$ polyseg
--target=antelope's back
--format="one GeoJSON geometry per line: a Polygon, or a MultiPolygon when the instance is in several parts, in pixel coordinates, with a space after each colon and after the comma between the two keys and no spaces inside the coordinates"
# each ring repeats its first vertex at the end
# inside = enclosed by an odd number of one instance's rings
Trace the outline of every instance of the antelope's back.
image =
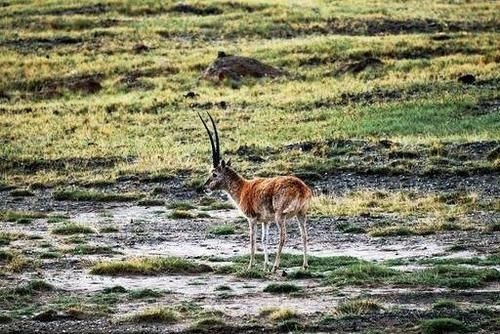
{"type": "Polygon", "coordinates": [[[290,216],[298,214],[305,214],[308,208],[312,193],[311,189],[301,180],[293,176],[280,176],[271,178],[261,178],[250,181],[242,195],[240,208],[245,215],[259,219],[273,219],[276,212],[280,212],[290,216]]]}

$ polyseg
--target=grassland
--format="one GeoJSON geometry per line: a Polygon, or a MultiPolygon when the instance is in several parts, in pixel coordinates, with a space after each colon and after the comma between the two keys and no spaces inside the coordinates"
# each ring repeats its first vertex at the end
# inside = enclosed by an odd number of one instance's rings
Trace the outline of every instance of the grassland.
{"type": "MultiPolygon", "coordinates": [[[[13,2],[1,9],[0,64],[4,70],[0,79],[1,149],[2,182],[7,184],[44,185],[97,182],[112,182],[124,175],[169,175],[185,172],[197,174],[205,171],[208,157],[208,145],[194,112],[207,107],[219,121],[225,152],[237,152],[249,147],[256,152],[282,148],[289,143],[318,142],[318,148],[310,152],[293,149],[285,154],[282,150],[257,165],[238,155],[234,157],[240,170],[272,174],[346,165],[346,161],[331,159],[321,143],[348,138],[362,138],[370,142],[382,138],[401,143],[405,150],[414,150],[417,142],[432,145],[453,141],[498,140],[500,122],[494,106],[499,77],[497,40],[496,5],[488,1],[457,4],[431,1],[381,2],[368,6],[363,2],[351,0],[338,3],[303,2],[300,6],[291,6],[284,1],[239,3],[198,1],[195,7],[215,7],[217,15],[198,15],[180,14],[168,3],[159,4],[153,1],[99,2],[53,1],[35,5],[28,2],[13,2]],[[199,80],[200,75],[220,51],[254,57],[288,71],[291,75],[275,80],[244,79],[236,89],[231,83],[216,84],[199,80]],[[346,63],[369,56],[380,58],[384,63],[383,68],[338,76],[330,73],[346,63]],[[473,74],[478,81],[473,85],[464,85],[456,81],[462,74],[473,74]],[[91,77],[101,89],[86,89],[74,83],[91,77]],[[190,100],[182,96],[193,90],[200,95],[190,100]],[[138,43],[147,46],[141,53],[136,50],[138,43]],[[226,110],[216,106],[221,100],[226,102],[226,110]]],[[[498,159],[480,162],[482,167],[498,168],[498,159]]]]}

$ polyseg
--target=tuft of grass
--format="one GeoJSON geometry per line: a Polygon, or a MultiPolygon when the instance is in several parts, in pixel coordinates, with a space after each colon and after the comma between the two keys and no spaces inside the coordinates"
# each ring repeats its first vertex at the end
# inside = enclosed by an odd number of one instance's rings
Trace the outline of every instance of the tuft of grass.
{"type": "Polygon", "coordinates": [[[346,317],[365,314],[370,313],[377,312],[384,308],[375,300],[371,299],[352,299],[340,303],[332,312],[335,317],[346,317]]]}
{"type": "Polygon", "coordinates": [[[196,217],[196,215],[188,211],[176,209],[174,210],[168,214],[168,218],[173,219],[191,219],[196,217]]]}
{"type": "Polygon", "coordinates": [[[105,254],[113,254],[117,253],[117,252],[113,250],[113,248],[109,246],[87,245],[79,245],[75,247],[66,251],[66,253],[68,253],[76,255],[86,255],[105,254]]]}
{"type": "Polygon", "coordinates": [[[33,221],[33,219],[29,218],[21,218],[17,219],[16,223],[24,225],[31,224],[33,221]]]}
{"type": "Polygon", "coordinates": [[[98,191],[92,191],[84,189],[72,188],[66,189],[56,190],[53,194],[53,198],[58,201],[80,201],[103,202],[126,202],[135,201],[143,197],[143,194],[131,193],[109,193],[98,191]]]}
{"type": "Polygon", "coordinates": [[[221,201],[215,198],[204,197],[199,201],[199,205],[204,207],[203,210],[225,210],[232,209],[235,207],[230,203],[221,201]]]}
{"type": "Polygon", "coordinates": [[[99,231],[101,233],[112,233],[119,232],[119,228],[115,226],[113,226],[109,225],[111,226],[106,226],[102,227],[99,231]]]}
{"type": "Polygon", "coordinates": [[[284,321],[298,318],[298,313],[295,311],[289,308],[288,308],[267,307],[259,310],[259,316],[264,317],[266,317],[273,321],[284,321]]]}
{"type": "Polygon", "coordinates": [[[27,197],[34,196],[34,193],[31,191],[27,189],[15,189],[17,190],[12,190],[10,193],[11,196],[16,197],[27,197]]]}
{"type": "Polygon", "coordinates": [[[437,265],[430,268],[428,268],[409,273],[402,274],[397,277],[394,277],[394,282],[398,284],[433,286],[445,287],[461,289],[475,288],[483,285],[488,282],[492,282],[500,279],[500,272],[495,269],[487,268],[477,269],[455,265],[437,265]]]}
{"type": "Polygon", "coordinates": [[[158,322],[163,323],[174,323],[178,321],[179,317],[178,313],[173,310],[169,308],[161,307],[154,307],[152,308],[148,308],[141,311],[124,317],[123,321],[127,322],[142,323],[154,323],[158,322]]]}
{"type": "Polygon", "coordinates": [[[338,285],[362,285],[382,282],[387,280],[400,274],[398,271],[375,263],[366,262],[364,263],[358,263],[338,268],[334,270],[326,277],[326,281],[331,284],[338,285]]]}
{"type": "Polygon", "coordinates": [[[209,234],[218,235],[228,235],[235,234],[235,226],[231,224],[222,224],[220,225],[216,225],[209,228],[208,232],[209,234]]]}
{"type": "Polygon", "coordinates": [[[301,292],[303,291],[303,289],[297,285],[285,283],[283,284],[272,283],[265,287],[263,291],[266,292],[274,294],[285,294],[301,292]]]}
{"type": "Polygon", "coordinates": [[[455,332],[461,332],[465,331],[466,327],[462,322],[456,319],[450,318],[438,318],[434,319],[424,320],[420,325],[421,330],[423,334],[437,334],[455,332]]]}
{"type": "Polygon", "coordinates": [[[56,228],[52,229],[52,233],[55,234],[63,235],[84,234],[88,234],[95,233],[94,229],[88,226],[81,224],[72,222],[68,222],[56,227],[56,228]]]}
{"type": "Polygon", "coordinates": [[[164,293],[161,291],[154,290],[147,288],[144,289],[134,290],[129,291],[128,296],[131,299],[136,299],[153,298],[157,298],[162,297],[164,293]]]}
{"type": "Polygon", "coordinates": [[[57,252],[43,252],[45,253],[41,253],[39,257],[41,259],[57,259],[61,257],[61,253],[57,252]]]}
{"type": "Polygon", "coordinates": [[[5,221],[12,222],[16,222],[20,220],[28,219],[31,220],[35,219],[46,218],[47,214],[42,212],[22,211],[14,211],[9,210],[5,211],[1,211],[0,214],[0,220],[5,221]]]}
{"type": "Polygon", "coordinates": [[[60,215],[54,215],[56,216],[51,216],[47,218],[47,223],[49,224],[60,223],[67,222],[69,217],[68,216],[60,215]]]}
{"type": "Polygon", "coordinates": [[[205,317],[201,319],[197,320],[188,327],[192,331],[206,332],[221,328],[226,326],[226,324],[223,319],[217,317],[212,316],[206,317],[205,317]]]}
{"type": "Polygon", "coordinates": [[[31,295],[38,292],[47,292],[55,290],[54,286],[42,280],[32,280],[26,284],[18,286],[14,290],[15,293],[21,295],[31,295]]]}
{"type": "Polygon", "coordinates": [[[500,222],[493,222],[487,225],[487,231],[492,232],[500,232],[500,222]]]}
{"type": "Polygon", "coordinates": [[[191,202],[185,201],[173,201],[175,202],[168,203],[167,208],[169,209],[176,210],[180,210],[185,211],[192,210],[196,208],[191,202]]]}
{"type": "Polygon", "coordinates": [[[22,255],[17,253],[7,253],[9,254],[4,254],[6,262],[6,263],[0,267],[0,273],[3,269],[7,272],[16,273],[20,273],[24,271],[26,269],[31,267],[35,264],[34,263],[22,255]]]}
{"type": "Polygon", "coordinates": [[[165,201],[163,200],[157,199],[153,199],[147,198],[149,199],[143,199],[137,202],[137,205],[140,206],[161,206],[165,205],[165,201]]]}
{"type": "Polygon", "coordinates": [[[15,241],[25,236],[24,235],[20,233],[6,232],[4,232],[0,231],[0,246],[2,246],[10,244],[11,241],[15,241]]]}
{"type": "Polygon", "coordinates": [[[170,274],[189,274],[207,272],[212,271],[212,268],[204,264],[199,264],[177,257],[152,257],[148,258],[144,257],[120,261],[103,261],[96,264],[92,267],[91,272],[93,274],[116,276],[119,275],[147,275],[170,274]]]}
{"type": "Polygon", "coordinates": [[[410,228],[406,226],[388,226],[384,227],[380,227],[374,228],[369,230],[369,235],[374,237],[391,236],[399,236],[414,235],[414,231],[410,228]]]}
{"type": "Polygon", "coordinates": [[[365,233],[366,231],[365,229],[361,227],[351,223],[343,223],[338,225],[339,230],[344,233],[348,233],[359,234],[365,233]]]}
{"type": "Polygon", "coordinates": [[[432,304],[432,308],[436,310],[444,309],[449,310],[455,310],[459,309],[459,307],[456,301],[448,299],[439,299],[432,304]]]}

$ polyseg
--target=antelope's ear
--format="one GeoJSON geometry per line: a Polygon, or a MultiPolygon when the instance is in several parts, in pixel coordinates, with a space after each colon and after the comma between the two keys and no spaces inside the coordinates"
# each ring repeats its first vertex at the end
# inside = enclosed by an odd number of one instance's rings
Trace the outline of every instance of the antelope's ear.
{"type": "Polygon", "coordinates": [[[226,164],[229,168],[231,165],[231,159],[230,157],[226,164]]]}
{"type": "Polygon", "coordinates": [[[221,160],[220,165],[222,168],[225,168],[226,164],[224,160],[221,160]]]}

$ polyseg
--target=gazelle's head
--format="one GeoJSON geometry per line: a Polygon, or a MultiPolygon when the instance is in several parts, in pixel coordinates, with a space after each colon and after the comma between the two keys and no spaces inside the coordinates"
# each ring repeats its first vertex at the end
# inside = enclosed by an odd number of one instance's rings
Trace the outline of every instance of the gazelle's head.
{"type": "Polygon", "coordinates": [[[235,173],[230,167],[231,164],[230,159],[227,163],[221,158],[220,149],[220,145],[219,138],[216,125],[211,115],[207,112],[214,131],[215,141],[210,130],[205,122],[199,113],[198,114],[208,134],[211,145],[212,151],[212,166],[209,177],[205,183],[204,182],[204,187],[210,190],[221,190],[228,189],[235,173]]]}

